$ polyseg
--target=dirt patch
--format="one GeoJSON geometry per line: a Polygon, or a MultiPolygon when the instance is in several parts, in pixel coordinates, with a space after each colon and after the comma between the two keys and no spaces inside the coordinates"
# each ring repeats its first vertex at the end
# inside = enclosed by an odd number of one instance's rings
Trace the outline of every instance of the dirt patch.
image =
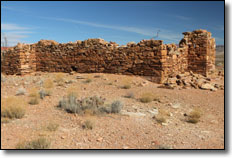
{"type": "MultiPolygon", "coordinates": [[[[170,89],[158,88],[161,84],[156,84],[148,81],[140,77],[110,74],[103,74],[99,73],[93,74],[87,74],[73,73],[72,75],[66,74],[63,75],[64,82],[60,85],[53,81],[55,74],[51,73],[38,73],[21,77],[19,76],[4,76],[4,82],[1,82],[1,99],[13,96],[24,99],[27,103],[30,100],[29,93],[32,88],[43,89],[43,82],[50,79],[54,82],[54,86],[50,89],[51,95],[39,100],[39,104],[33,105],[27,104],[25,116],[20,119],[16,119],[1,123],[1,149],[15,149],[18,143],[31,141],[42,137],[47,139],[51,143],[49,148],[56,149],[161,149],[165,148],[174,149],[224,149],[224,90],[209,91],[198,89],[170,89]],[[113,101],[120,100],[124,105],[120,113],[116,114],[111,113],[102,115],[81,115],[69,113],[57,107],[61,99],[71,91],[75,91],[79,99],[92,96],[100,96],[106,99],[104,104],[111,104],[113,101]],[[196,124],[186,122],[188,116],[195,107],[201,109],[201,116],[196,124]],[[143,94],[149,92],[159,97],[147,103],[143,103],[139,100],[143,94]],[[164,123],[160,123],[153,117],[156,115],[161,115],[166,118],[164,123]],[[128,89],[121,88],[125,80],[131,81],[131,87],[128,89]],[[24,95],[16,96],[16,91],[22,87],[26,90],[24,95]],[[90,128],[82,128],[86,121],[89,121],[94,125],[90,128]],[[52,124],[56,126],[55,130],[49,130],[46,128],[52,124]],[[133,92],[133,97],[125,97],[127,94],[133,92]],[[90,83],[83,83],[87,79],[91,79],[90,83]]],[[[218,82],[224,85],[223,78],[218,78],[218,82]]]]}

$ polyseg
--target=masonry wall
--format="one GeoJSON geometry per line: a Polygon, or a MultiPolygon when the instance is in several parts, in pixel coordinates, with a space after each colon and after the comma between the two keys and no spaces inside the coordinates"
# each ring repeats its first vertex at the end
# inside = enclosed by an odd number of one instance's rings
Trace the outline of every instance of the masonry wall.
{"type": "Polygon", "coordinates": [[[124,46],[119,47],[115,42],[107,42],[101,39],[90,39],[83,41],[77,41],[73,43],[60,44],[54,41],[42,40],[35,44],[25,45],[20,44],[9,50],[1,65],[2,72],[12,75],[13,74],[19,74],[21,75],[37,71],[48,72],[69,72],[74,71],[82,73],[117,73],[121,74],[146,76],[152,81],[159,83],[163,81],[168,77],[191,70],[192,71],[206,75],[208,71],[213,70],[215,50],[215,41],[211,37],[210,33],[207,32],[203,35],[197,32],[187,33],[181,41],[179,47],[174,44],[163,44],[163,41],[159,40],[144,40],[136,44],[136,43],[131,42],[124,46]]]}
{"type": "Polygon", "coordinates": [[[79,41],[75,43],[61,44],[50,44],[45,41],[40,41],[36,46],[36,71],[51,72],[67,72],[76,71],[82,73],[92,73],[96,72],[101,73],[117,73],[131,75],[137,75],[150,76],[152,80],[159,82],[161,75],[162,64],[160,62],[161,57],[160,50],[160,46],[162,45],[162,41],[148,40],[150,41],[142,41],[138,44],[130,43],[125,47],[119,47],[114,43],[108,43],[100,39],[91,39],[84,41],[79,41]]]}
{"type": "Polygon", "coordinates": [[[214,70],[215,66],[215,49],[216,47],[214,38],[211,38],[211,33],[206,31],[207,30],[196,30],[192,32],[184,32],[184,38],[181,40],[180,45],[181,47],[189,49],[188,50],[188,70],[190,70],[196,73],[201,74],[205,76],[207,76],[210,72],[214,70]]]}

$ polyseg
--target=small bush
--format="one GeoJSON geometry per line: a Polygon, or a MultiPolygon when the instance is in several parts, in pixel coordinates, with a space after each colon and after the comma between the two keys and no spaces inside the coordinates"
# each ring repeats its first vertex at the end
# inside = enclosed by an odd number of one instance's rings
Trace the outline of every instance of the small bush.
{"type": "Polygon", "coordinates": [[[121,87],[123,89],[130,89],[131,87],[131,85],[130,84],[126,84],[121,87]]]}
{"type": "Polygon", "coordinates": [[[126,94],[125,97],[128,98],[134,98],[134,93],[132,92],[130,92],[126,94]]]}
{"type": "Polygon", "coordinates": [[[25,114],[26,110],[25,103],[23,99],[14,97],[8,97],[10,98],[2,99],[1,104],[1,117],[13,119],[15,118],[18,119],[22,118],[25,114]]]}
{"type": "Polygon", "coordinates": [[[26,91],[24,88],[19,88],[16,93],[16,96],[23,95],[25,95],[26,91]]]}
{"type": "Polygon", "coordinates": [[[39,100],[38,97],[32,97],[28,103],[31,105],[34,105],[39,104],[39,100]]]}
{"type": "Polygon", "coordinates": [[[199,120],[201,116],[201,111],[198,109],[196,108],[192,110],[188,116],[187,121],[187,122],[191,123],[195,123],[194,124],[199,122],[199,120]]]}
{"type": "Polygon", "coordinates": [[[51,96],[51,91],[49,90],[40,90],[39,95],[40,95],[40,99],[43,99],[47,96],[51,96]]]}
{"type": "Polygon", "coordinates": [[[1,73],[1,82],[5,82],[6,80],[6,79],[1,73]]]}
{"type": "Polygon", "coordinates": [[[166,119],[163,115],[159,114],[157,115],[154,116],[154,117],[157,122],[161,124],[164,123],[166,123],[166,119]]]}
{"type": "Polygon", "coordinates": [[[118,101],[114,101],[111,105],[111,113],[120,113],[121,110],[123,106],[123,103],[122,102],[117,100],[118,101]]]}
{"type": "Polygon", "coordinates": [[[55,131],[59,128],[59,124],[58,124],[51,122],[47,125],[47,130],[50,131],[55,131]]]}
{"type": "Polygon", "coordinates": [[[76,95],[74,93],[70,93],[67,97],[65,97],[60,101],[58,106],[63,109],[67,111],[67,112],[74,113],[81,113],[81,105],[78,103],[76,95]]]}
{"type": "Polygon", "coordinates": [[[149,97],[144,97],[140,98],[140,101],[143,103],[148,103],[152,101],[153,100],[149,97]]]}
{"type": "Polygon", "coordinates": [[[96,115],[94,114],[110,113],[111,111],[111,107],[105,107],[104,105],[105,99],[101,97],[95,96],[91,97],[87,97],[79,100],[77,99],[76,95],[71,93],[72,94],[70,94],[62,99],[63,100],[60,100],[58,107],[59,107],[67,111],[68,112],[72,113],[85,114],[96,115]]]}
{"type": "Polygon", "coordinates": [[[59,86],[63,86],[65,81],[64,79],[65,75],[64,73],[59,73],[55,75],[55,80],[54,80],[57,84],[59,86]]]}
{"type": "Polygon", "coordinates": [[[45,138],[39,138],[31,141],[20,143],[19,142],[16,146],[16,149],[49,149],[50,145],[50,141],[49,141],[45,138]]]}
{"type": "Polygon", "coordinates": [[[86,120],[82,126],[83,129],[88,129],[92,130],[94,126],[94,123],[92,121],[88,120],[86,120]]]}
{"type": "Polygon", "coordinates": [[[154,101],[154,100],[158,100],[158,97],[151,93],[145,93],[141,96],[140,101],[143,103],[148,103],[154,101]]]}
{"type": "Polygon", "coordinates": [[[1,123],[9,123],[10,121],[10,119],[8,118],[3,118],[5,117],[1,118],[1,123]]]}
{"type": "Polygon", "coordinates": [[[29,97],[39,97],[39,93],[37,88],[32,88],[29,92],[29,97]]]}
{"type": "Polygon", "coordinates": [[[88,79],[83,82],[85,83],[91,83],[93,81],[90,79],[88,79]]]}
{"type": "Polygon", "coordinates": [[[99,75],[95,75],[94,78],[101,78],[101,76],[99,75]]]}
{"type": "Polygon", "coordinates": [[[125,79],[124,77],[121,81],[122,86],[120,87],[123,89],[130,89],[131,87],[131,85],[132,79],[127,77],[125,79]]]}
{"type": "Polygon", "coordinates": [[[189,123],[191,123],[195,124],[199,122],[199,120],[200,119],[196,118],[189,117],[187,121],[189,123]]]}
{"type": "Polygon", "coordinates": [[[48,79],[44,81],[43,84],[43,88],[50,89],[50,88],[54,88],[54,84],[52,80],[50,79],[48,79]]]}

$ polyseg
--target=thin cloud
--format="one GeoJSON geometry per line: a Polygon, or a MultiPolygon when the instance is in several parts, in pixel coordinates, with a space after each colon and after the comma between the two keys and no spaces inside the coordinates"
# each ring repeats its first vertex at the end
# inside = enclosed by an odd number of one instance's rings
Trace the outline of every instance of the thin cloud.
{"type": "Polygon", "coordinates": [[[31,13],[27,11],[24,9],[26,8],[22,9],[10,7],[3,5],[2,4],[1,9],[5,9],[6,10],[18,12],[25,13],[31,13]]]}
{"type": "Polygon", "coordinates": [[[140,28],[134,27],[120,26],[116,26],[101,24],[91,22],[75,20],[71,19],[58,18],[46,17],[40,17],[40,18],[52,20],[67,22],[72,23],[86,25],[94,27],[104,28],[118,30],[129,32],[131,32],[147,36],[151,36],[155,33],[154,32],[153,30],[147,30],[140,28]]]}
{"type": "Polygon", "coordinates": [[[184,16],[180,15],[175,15],[175,17],[181,20],[191,20],[191,18],[189,17],[184,16]]]}
{"type": "Polygon", "coordinates": [[[28,38],[30,36],[27,34],[35,33],[31,31],[28,31],[32,28],[27,27],[23,27],[17,24],[9,23],[4,23],[2,24],[1,25],[1,42],[5,41],[4,37],[5,38],[6,36],[7,40],[8,46],[13,46],[20,42],[24,42],[23,41],[24,38],[28,38]]]}
{"type": "Polygon", "coordinates": [[[5,31],[18,30],[27,30],[31,28],[23,27],[22,27],[16,24],[8,23],[3,23],[5,24],[1,24],[1,29],[5,31]]]}
{"type": "Polygon", "coordinates": [[[58,18],[48,17],[39,17],[39,18],[51,20],[66,22],[77,24],[92,26],[92,27],[105,28],[110,29],[123,31],[130,32],[138,34],[145,36],[147,36],[150,38],[156,35],[157,30],[160,30],[159,38],[170,41],[175,42],[179,41],[181,38],[179,34],[178,33],[174,33],[164,29],[156,28],[141,28],[130,26],[115,26],[111,25],[101,24],[90,22],[77,20],[71,19],[58,18]]]}

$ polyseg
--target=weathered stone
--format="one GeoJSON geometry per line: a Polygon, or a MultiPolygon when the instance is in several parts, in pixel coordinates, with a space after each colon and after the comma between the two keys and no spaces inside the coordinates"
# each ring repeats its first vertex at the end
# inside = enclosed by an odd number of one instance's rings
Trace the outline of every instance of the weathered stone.
{"type": "MultiPolygon", "coordinates": [[[[19,44],[15,47],[6,51],[3,58],[1,58],[1,68],[2,72],[8,75],[12,75],[17,74],[22,75],[38,71],[45,72],[64,72],[74,74],[71,72],[88,73],[113,73],[146,76],[151,78],[151,81],[161,83],[171,77],[176,77],[180,80],[172,79],[168,80],[168,84],[173,84],[172,87],[176,87],[176,82],[180,85],[187,85],[187,80],[183,81],[187,74],[181,75],[182,73],[190,71],[190,74],[196,73],[206,76],[214,69],[215,59],[215,40],[212,38],[210,33],[204,30],[197,30],[192,32],[184,33],[184,38],[181,40],[183,45],[179,44],[179,49],[176,44],[163,44],[163,41],[159,40],[143,40],[138,43],[130,42],[125,46],[118,47],[118,45],[114,42],[108,42],[101,39],[90,39],[83,41],[79,41],[61,44],[51,40],[41,40],[35,44],[19,44]]],[[[200,78],[201,76],[197,74],[196,78],[200,78]]]]}
{"type": "Polygon", "coordinates": [[[208,83],[204,84],[203,83],[200,87],[201,89],[208,90],[214,90],[215,89],[214,86],[208,83]]]}

